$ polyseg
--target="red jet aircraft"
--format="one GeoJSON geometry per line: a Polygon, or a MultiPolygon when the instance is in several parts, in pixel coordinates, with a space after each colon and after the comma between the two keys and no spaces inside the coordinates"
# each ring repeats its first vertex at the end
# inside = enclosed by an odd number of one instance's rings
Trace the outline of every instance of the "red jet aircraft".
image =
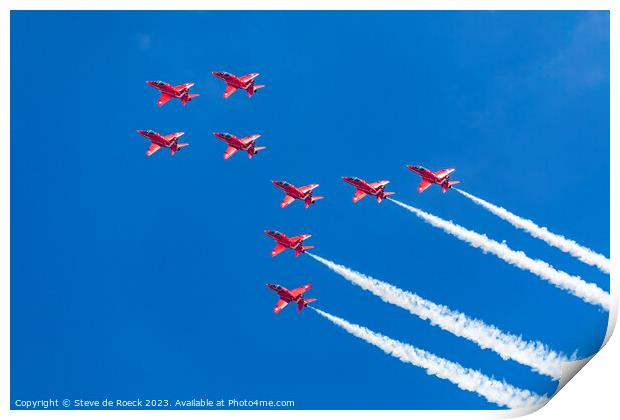
{"type": "Polygon", "coordinates": [[[254,80],[260,73],[253,73],[238,77],[227,72],[214,72],[211,73],[218,78],[226,82],[227,86],[224,92],[224,98],[226,99],[232,95],[237,89],[242,89],[247,91],[248,97],[250,97],[259,89],[265,87],[265,85],[256,85],[254,80]]]}
{"type": "Polygon", "coordinates": [[[319,186],[319,184],[312,184],[300,187],[299,188],[285,181],[272,180],[272,183],[279,188],[284,191],[286,195],[280,205],[281,208],[284,208],[291,204],[296,198],[305,202],[305,208],[307,208],[316,201],[325,198],[321,196],[313,197],[312,190],[319,186]]]}
{"type": "Polygon", "coordinates": [[[274,257],[279,254],[286,249],[289,248],[295,251],[295,255],[296,257],[305,252],[306,250],[314,248],[314,246],[303,246],[303,241],[311,237],[311,234],[305,234],[289,238],[285,235],[277,231],[265,230],[265,233],[277,241],[276,245],[271,252],[271,256],[274,257]]]}
{"type": "Polygon", "coordinates": [[[167,83],[160,81],[147,81],[146,83],[151,86],[157,89],[162,93],[157,103],[160,107],[173,98],[177,98],[181,100],[182,105],[186,105],[186,103],[192,100],[192,98],[199,96],[199,94],[190,94],[189,90],[195,83],[187,83],[176,86],[173,86],[167,83]]]}
{"type": "Polygon", "coordinates": [[[396,194],[393,192],[385,192],[385,187],[389,182],[388,180],[384,180],[376,182],[369,183],[362,179],[355,177],[349,177],[343,176],[342,179],[346,182],[352,185],[357,189],[354,196],[352,200],[355,204],[357,202],[369,194],[376,197],[379,204],[382,200],[391,195],[396,194]]]}
{"type": "Polygon", "coordinates": [[[292,290],[290,291],[282,286],[275,284],[266,284],[267,287],[277,293],[280,298],[273,310],[275,315],[279,312],[291,302],[297,302],[298,306],[298,312],[299,312],[310,303],[316,301],[316,298],[312,298],[306,299],[303,293],[308,289],[312,288],[312,284],[308,284],[292,290]]]}
{"type": "Polygon", "coordinates": [[[182,132],[169,134],[164,136],[152,130],[138,130],[138,134],[142,135],[151,141],[151,145],[146,152],[146,156],[150,156],[161,148],[164,147],[168,147],[170,150],[170,154],[173,155],[183,147],[189,146],[189,143],[179,143],[179,139],[184,133],[182,132]]]}
{"type": "Polygon", "coordinates": [[[432,184],[437,184],[441,186],[443,194],[452,186],[460,183],[460,181],[450,181],[448,175],[456,169],[452,168],[444,169],[439,171],[433,172],[421,166],[407,165],[407,168],[421,176],[422,180],[418,188],[418,192],[421,193],[425,190],[432,184]]]}
{"type": "Polygon", "coordinates": [[[260,136],[258,133],[247,137],[239,138],[228,133],[218,132],[214,132],[213,135],[227,143],[228,147],[225,152],[224,159],[228,159],[239,150],[242,150],[247,152],[250,159],[261,150],[266,149],[266,147],[256,147],[255,142],[260,136]]]}

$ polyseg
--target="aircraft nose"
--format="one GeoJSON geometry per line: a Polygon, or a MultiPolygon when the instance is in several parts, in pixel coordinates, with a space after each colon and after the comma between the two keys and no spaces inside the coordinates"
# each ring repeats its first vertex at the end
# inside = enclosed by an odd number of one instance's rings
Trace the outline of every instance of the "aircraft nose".
{"type": "Polygon", "coordinates": [[[279,185],[281,182],[277,180],[272,180],[271,182],[275,185],[279,185]]]}
{"type": "Polygon", "coordinates": [[[272,234],[273,232],[270,230],[265,230],[264,233],[266,233],[268,235],[272,234]]]}
{"type": "Polygon", "coordinates": [[[212,74],[217,77],[218,76],[220,72],[214,71],[213,70],[212,74]]]}

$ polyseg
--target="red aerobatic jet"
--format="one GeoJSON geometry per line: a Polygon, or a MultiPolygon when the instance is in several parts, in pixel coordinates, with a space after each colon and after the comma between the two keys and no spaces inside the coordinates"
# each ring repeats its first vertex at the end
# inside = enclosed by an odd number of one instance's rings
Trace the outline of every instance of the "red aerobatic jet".
{"type": "Polygon", "coordinates": [[[460,181],[449,181],[449,174],[456,170],[453,168],[444,169],[439,171],[433,172],[421,166],[407,165],[407,168],[421,176],[422,180],[418,188],[418,192],[420,193],[427,189],[432,184],[437,184],[441,186],[443,194],[452,186],[460,183],[460,181]]]}
{"type": "Polygon", "coordinates": [[[355,204],[357,202],[369,194],[376,197],[379,204],[382,200],[391,195],[396,194],[393,192],[385,192],[385,186],[390,182],[387,180],[383,180],[371,183],[369,183],[362,179],[355,177],[349,177],[343,176],[342,179],[346,182],[352,185],[357,189],[352,200],[355,204]]]}
{"type": "Polygon", "coordinates": [[[265,233],[277,241],[276,245],[271,252],[271,256],[274,257],[279,254],[286,249],[289,248],[295,251],[295,256],[298,256],[302,253],[309,249],[314,248],[314,246],[303,246],[303,241],[311,237],[311,234],[304,234],[289,238],[285,235],[277,231],[265,230],[265,233]]]}
{"type": "Polygon", "coordinates": [[[170,134],[163,136],[156,132],[152,130],[136,130],[139,134],[145,137],[152,142],[146,153],[147,156],[150,156],[157,151],[162,147],[170,148],[171,155],[173,155],[180,149],[189,145],[189,143],[178,143],[178,139],[185,133],[183,132],[178,132],[170,134]]]}
{"type": "Polygon", "coordinates": [[[239,77],[236,76],[227,72],[217,72],[215,71],[211,73],[218,78],[226,82],[227,86],[224,92],[224,98],[226,99],[232,95],[237,89],[242,89],[247,91],[248,97],[250,97],[259,89],[265,87],[265,85],[256,85],[254,80],[260,73],[252,73],[239,77]]]}
{"type": "Polygon", "coordinates": [[[160,107],[173,98],[177,98],[181,100],[183,106],[193,98],[199,96],[199,94],[190,94],[189,90],[195,83],[185,83],[177,86],[173,86],[167,83],[160,81],[147,81],[146,83],[151,86],[157,89],[162,93],[157,103],[160,107]]]}
{"type": "Polygon", "coordinates": [[[280,205],[281,208],[284,208],[291,204],[296,198],[305,202],[305,208],[307,208],[316,201],[325,198],[321,196],[313,196],[311,191],[320,185],[318,184],[312,184],[305,186],[297,187],[285,181],[272,180],[272,183],[276,186],[284,191],[286,195],[280,205]]]}
{"type": "Polygon", "coordinates": [[[275,284],[266,284],[267,287],[275,292],[279,295],[279,299],[273,311],[275,315],[279,312],[291,302],[297,302],[298,306],[298,312],[299,312],[310,303],[316,301],[316,298],[312,298],[306,299],[303,293],[312,287],[312,284],[305,285],[292,290],[288,290],[282,286],[275,284]]]}
{"type": "Polygon", "coordinates": [[[247,137],[239,138],[231,134],[222,132],[214,132],[213,135],[227,143],[228,147],[225,152],[224,159],[228,159],[239,150],[242,150],[247,152],[250,159],[261,150],[266,149],[266,147],[256,147],[255,142],[260,136],[258,133],[247,137]]]}

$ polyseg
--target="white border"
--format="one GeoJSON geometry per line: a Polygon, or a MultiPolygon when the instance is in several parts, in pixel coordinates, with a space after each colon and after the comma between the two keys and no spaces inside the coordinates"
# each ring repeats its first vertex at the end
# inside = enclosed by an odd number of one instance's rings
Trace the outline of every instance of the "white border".
{"type": "MultiPolygon", "coordinates": [[[[242,0],[211,1],[185,0],[166,1],[162,0],[96,0],[87,2],[72,0],[43,1],[39,0],[3,1],[1,56],[10,57],[10,10],[172,10],[345,10],[350,9],[375,10],[610,10],[611,22],[610,77],[611,109],[611,178],[610,182],[611,204],[611,257],[618,253],[620,237],[617,222],[619,211],[619,171],[616,164],[619,158],[618,133],[618,118],[620,94],[617,81],[620,68],[618,64],[619,17],[620,7],[612,0],[566,0],[562,1],[542,0],[471,0],[467,1],[449,0],[383,0],[379,1],[359,0],[329,0],[299,1],[265,0],[261,2],[242,0]]],[[[208,411],[113,411],[10,411],[10,308],[10,212],[9,208],[10,168],[10,91],[10,72],[7,60],[0,70],[4,83],[1,119],[4,146],[0,154],[0,196],[2,200],[0,230],[0,269],[2,285],[2,301],[0,317],[3,341],[0,349],[2,380],[0,384],[0,413],[22,418],[32,418],[51,415],[67,418],[107,418],[111,415],[119,417],[161,418],[165,417],[254,418],[283,419],[293,417],[310,419],[325,415],[352,418],[372,418],[388,416],[392,418],[409,418],[413,417],[438,419],[455,417],[476,419],[512,417],[527,413],[507,410],[495,411],[208,411]]],[[[533,415],[537,420],[554,419],[581,419],[585,416],[593,416],[597,419],[614,419],[618,412],[616,379],[620,371],[620,344],[616,337],[608,343],[579,376],[554,397],[546,407],[533,415]]],[[[620,290],[617,286],[618,263],[612,258],[611,292],[613,303],[605,342],[609,341],[616,322],[620,290]]],[[[574,368],[575,372],[580,369],[582,365],[574,368]]]]}

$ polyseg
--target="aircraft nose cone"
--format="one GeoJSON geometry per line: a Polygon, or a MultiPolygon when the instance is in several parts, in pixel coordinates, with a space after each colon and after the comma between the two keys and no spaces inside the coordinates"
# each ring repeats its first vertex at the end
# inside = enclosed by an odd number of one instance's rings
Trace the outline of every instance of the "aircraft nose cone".
{"type": "Polygon", "coordinates": [[[212,74],[217,77],[219,72],[215,71],[213,71],[212,74]]]}

